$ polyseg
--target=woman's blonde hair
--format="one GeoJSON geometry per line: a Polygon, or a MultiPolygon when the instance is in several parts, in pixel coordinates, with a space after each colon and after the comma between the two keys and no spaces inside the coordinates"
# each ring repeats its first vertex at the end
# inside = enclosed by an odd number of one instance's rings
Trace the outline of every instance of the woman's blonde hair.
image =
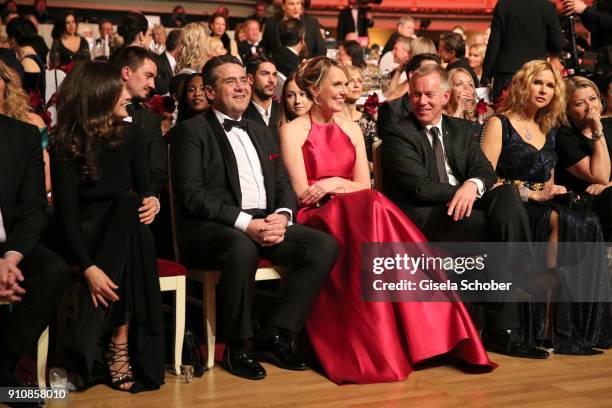
{"type": "Polygon", "coordinates": [[[530,87],[536,75],[547,70],[552,72],[555,80],[554,90],[554,94],[549,104],[537,112],[535,119],[541,130],[546,133],[564,121],[565,111],[565,86],[560,74],[556,68],[548,62],[543,60],[535,60],[525,63],[522,68],[513,75],[511,86],[508,93],[504,100],[499,112],[507,114],[512,113],[523,114],[530,98],[530,87]]]}
{"type": "Polygon", "coordinates": [[[486,51],[487,46],[482,44],[474,44],[469,47],[469,51],[470,50],[474,49],[476,53],[480,56],[484,58],[486,51]]]}
{"type": "Polygon", "coordinates": [[[424,37],[418,37],[412,41],[410,48],[411,54],[411,58],[416,55],[429,53],[430,54],[437,54],[437,51],[434,42],[428,38],[424,37]]]}
{"type": "MultiPolygon", "coordinates": [[[[215,51],[219,46],[223,46],[222,40],[218,37],[209,36],[206,41],[205,46],[205,61],[207,61],[215,56],[215,51]]],[[[225,50],[228,51],[229,54],[229,50],[225,50]]]]}
{"type": "Polygon", "coordinates": [[[570,120],[568,112],[571,98],[576,91],[582,89],[586,88],[590,88],[594,90],[597,96],[599,103],[600,111],[603,115],[603,106],[600,92],[596,84],[587,78],[579,76],[575,76],[567,80],[565,85],[566,87],[566,91],[565,95],[566,99],[566,113],[563,119],[563,123],[567,126],[571,126],[570,120]]]}
{"type": "Polygon", "coordinates": [[[206,47],[208,36],[207,32],[203,25],[199,23],[188,23],[182,30],[182,48],[179,56],[177,60],[177,72],[184,68],[189,68],[200,71],[208,59],[206,51],[206,47]]]}
{"type": "Polygon", "coordinates": [[[2,107],[2,113],[7,116],[23,121],[28,121],[28,115],[31,111],[29,104],[29,99],[27,94],[22,88],[20,79],[17,73],[2,61],[0,59],[0,77],[5,82],[4,93],[2,96],[3,102],[2,107]]]}
{"type": "MultiPolygon", "coordinates": [[[[449,71],[448,75],[451,85],[451,91],[454,86],[454,82],[453,79],[456,74],[461,73],[465,74],[469,78],[471,82],[471,87],[473,92],[474,98],[472,107],[467,109],[463,113],[463,119],[474,121],[478,119],[475,111],[477,100],[477,96],[476,89],[471,76],[468,70],[460,67],[458,68],[454,68],[449,71]]],[[[451,97],[448,104],[451,108],[452,111],[455,111],[457,107],[455,99],[451,97]]]]}
{"type": "Polygon", "coordinates": [[[350,76],[345,66],[336,60],[331,59],[324,56],[319,56],[303,61],[299,67],[296,76],[296,85],[305,92],[309,99],[315,101],[310,88],[318,89],[332,67],[336,67],[342,70],[346,74],[347,80],[350,76]]]}

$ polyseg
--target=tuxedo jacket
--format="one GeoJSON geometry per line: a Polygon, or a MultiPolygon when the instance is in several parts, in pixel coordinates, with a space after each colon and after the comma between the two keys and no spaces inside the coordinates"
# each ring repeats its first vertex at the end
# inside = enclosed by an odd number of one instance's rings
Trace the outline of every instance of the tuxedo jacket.
{"type": "MultiPolygon", "coordinates": [[[[348,33],[355,32],[355,20],[354,22],[352,11],[350,7],[346,7],[341,10],[338,17],[337,36],[338,41],[342,42],[348,33]]],[[[365,18],[367,10],[363,7],[358,7],[357,24],[357,28],[358,36],[363,37],[368,36],[368,28],[373,26],[373,20],[365,18]]]]}
{"type": "Polygon", "coordinates": [[[244,65],[246,65],[250,58],[254,56],[263,54],[263,48],[259,44],[255,46],[255,53],[253,53],[253,45],[246,40],[238,42],[237,46],[239,55],[244,65]]]}
{"type": "Polygon", "coordinates": [[[271,130],[273,134],[277,135],[278,124],[280,120],[280,110],[279,103],[273,101],[271,105],[271,113],[270,118],[268,126],[259,112],[251,100],[246,110],[242,116],[256,122],[263,126],[267,126],[271,130]]]}
{"type": "Polygon", "coordinates": [[[491,79],[494,74],[512,74],[522,67],[526,62],[536,59],[545,59],[547,52],[556,53],[561,52],[563,45],[559,17],[554,4],[547,0],[500,0],[494,10],[490,37],[483,63],[483,83],[491,79]]]}
{"type": "Polygon", "coordinates": [[[170,81],[174,75],[170,62],[165,52],[157,56],[155,61],[157,66],[157,76],[155,79],[155,90],[156,94],[161,95],[166,95],[169,91],[169,87],[170,81]]]}
{"type": "MultiPolygon", "coordinates": [[[[317,19],[308,15],[302,15],[301,20],[305,27],[305,42],[310,58],[321,55],[325,56],[327,52],[327,48],[320,31],[320,25],[317,19]]],[[[279,27],[283,17],[282,12],[268,19],[263,31],[261,45],[268,55],[273,55],[281,47],[279,27]]]]}
{"type": "Polygon", "coordinates": [[[39,131],[36,127],[4,115],[0,114],[0,168],[0,208],[6,234],[7,240],[3,245],[3,251],[16,251],[25,256],[39,240],[40,235],[47,222],[45,211],[46,204],[43,154],[41,144],[39,131]]]}
{"type": "MultiPolygon", "coordinates": [[[[206,111],[180,123],[175,128],[172,144],[173,182],[179,220],[189,222],[213,222],[233,227],[241,209],[242,198],[236,159],[226,133],[216,117],[213,110],[206,111]]],[[[247,132],[258,154],[263,174],[267,200],[266,212],[270,213],[279,208],[289,208],[295,213],[297,206],[296,197],[280,158],[278,145],[274,136],[268,128],[248,119],[243,119],[248,125],[247,132]]]]}
{"type": "Polygon", "coordinates": [[[379,137],[384,137],[384,129],[407,118],[411,112],[410,95],[406,92],[402,97],[386,101],[379,107],[377,121],[377,128],[379,133],[379,137]]]}
{"type": "Polygon", "coordinates": [[[302,60],[302,59],[291,50],[285,46],[280,46],[282,47],[278,48],[271,58],[277,70],[282,73],[285,77],[289,77],[292,73],[296,72],[302,60]]]}
{"type": "Polygon", "coordinates": [[[133,124],[143,139],[148,151],[152,192],[158,195],[167,188],[167,168],[166,149],[167,145],[161,130],[161,117],[148,109],[143,105],[139,103],[128,105],[128,111],[131,115],[133,124]]]}
{"type": "Polygon", "coordinates": [[[461,184],[471,178],[479,178],[485,186],[485,191],[492,187],[497,179],[494,169],[482,151],[479,142],[480,125],[476,123],[443,115],[442,127],[444,148],[452,173],[459,182],[457,186],[439,182],[434,153],[425,129],[411,112],[408,118],[386,129],[382,145],[383,188],[385,194],[410,216],[419,227],[423,226],[434,207],[444,205],[450,201],[461,184]]]}

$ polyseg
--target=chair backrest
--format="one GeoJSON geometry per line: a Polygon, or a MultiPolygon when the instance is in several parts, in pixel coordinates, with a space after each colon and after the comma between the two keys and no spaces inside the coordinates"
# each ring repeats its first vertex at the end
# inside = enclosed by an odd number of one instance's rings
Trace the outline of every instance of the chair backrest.
{"type": "Polygon", "coordinates": [[[172,160],[171,143],[168,143],[166,149],[167,171],[167,175],[168,185],[167,185],[169,197],[169,203],[171,226],[172,239],[174,255],[174,259],[176,263],[181,263],[180,258],[180,253],[178,243],[177,235],[175,203],[174,199],[173,182],[172,160]]]}
{"type": "Polygon", "coordinates": [[[373,172],[374,174],[374,189],[382,192],[383,185],[382,184],[383,180],[381,156],[381,148],[382,140],[378,139],[372,145],[373,172]]]}

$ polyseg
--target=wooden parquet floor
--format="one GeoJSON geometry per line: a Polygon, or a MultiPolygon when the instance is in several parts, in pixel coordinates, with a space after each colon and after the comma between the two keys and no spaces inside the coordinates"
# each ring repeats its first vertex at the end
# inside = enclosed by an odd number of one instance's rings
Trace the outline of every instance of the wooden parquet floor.
{"type": "Polygon", "coordinates": [[[268,377],[260,381],[249,381],[232,376],[218,366],[190,384],[185,383],[183,378],[168,374],[165,385],[158,391],[132,395],[115,391],[105,386],[97,386],[83,393],[72,393],[67,401],[48,403],[48,407],[128,408],[133,407],[161,408],[170,407],[275,407],[279,408],[302,407],[350,407],[357,408],[376,407],[440,407],[444,408],[467,407],[549,407],[612,408],[612,350],[601,355],[587,357],[552,355],[547,361],[511,358],[491,353],[491,358],[501,366],[489,374],[467,374],[455,368],[446,366],[429,368],[413,372],[406,381],[382,384],[337,386],[315,371],[291,372],[267,365],[268,377]]]}

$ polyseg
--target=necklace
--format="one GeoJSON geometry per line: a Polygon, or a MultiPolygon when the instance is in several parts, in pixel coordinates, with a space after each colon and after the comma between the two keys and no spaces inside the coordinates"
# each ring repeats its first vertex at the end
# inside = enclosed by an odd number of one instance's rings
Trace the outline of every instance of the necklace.
{"type": "Polygon", "coordinates": [[[525,138],[527,141],[531,141],[533,138],[533,136],[529,130],[529,126],[525,126],[525,138]]]}

